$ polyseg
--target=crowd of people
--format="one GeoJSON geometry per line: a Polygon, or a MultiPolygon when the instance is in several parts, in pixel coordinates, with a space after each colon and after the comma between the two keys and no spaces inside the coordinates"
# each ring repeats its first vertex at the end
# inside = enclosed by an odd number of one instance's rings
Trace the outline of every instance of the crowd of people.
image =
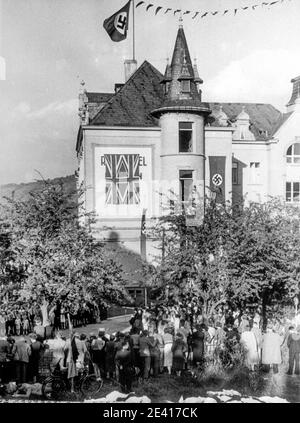
{"type": "Polygon", "coordinates": [[[8,331],[0,339],[0,378],[3,383],[14,380],[19,384],[30,381],[34,382],[48,375],[50,370],[57,367],[66,372],[71,382],[85,366],[90,366],[90,372],[95,373],[98,379],[116,379],[125,391],[130,391],[133,380],[137,377],[146,380],[150,377],[156,377],[163,372],[179,376],[185,371],[189,371],[194,375],[205,368],[206,364],[220,362],[225,366],[233,366],[242,359],[250,371],[260,367],[267,371],[278,372],[278,366],[283,362],[288,364],[287,374],[299,374],[300,334],[300,313],[289,319],[270,319],[266,329],[262,330],[260,310],[241,312],[220,309],[208,319],[203,316],[197,306],[180,304],[172,307],[157,306],[146,309],[136,309],[129,322],[131,327],[126,333],[120,332],[109,334],[101,327],[98,333],[82,334],[72,331],[70,337],[64,338],[58,328],[52,335],[34,329],[28,336],[24,333],[16,337],[8,331]]]}
{"type": "MultiPolygon", "coordinates": [[[[133,332],[140,332],[140,337],[149,336],[157,340],[160,351],[160,368],[166,368],[170,374],[173,369],[179,376],[186,367],[202,369],[205,363],[215,363],[220,362],[224,366],[233,366],[242,360],[250,371],[260,368],[267,372],[272,369],[274,373],[278,373],[278,366],[282,363],[288,364],[287,374],[299,374],[300,334],[300,313],[292,313],[289,317],[279,318],[269,317],[267,326],[263,329],[260,308],[252,311],[248,309],[244,312],[219,309],[208,319],[203,316],[200,309],[194,304],[183,304],[171,307],[158,307],[154,310],[137,310],[131,321],[133,332]]],[[[148,376],[149,364],[145,364],[145,376],[148,376]]],[[[156,373],[153,365],[152,374],[156,373]]],[[[151,364],[156,360],[151,358],[151,364]]]]}
{"type": "Polygon", "coordinates": [[[35,300],[26,305],[21,305],[2,302],[0,306],[0,334],[4,334],[8,336],[13,336],[28,335],[32,332],[40,333],[43,330],[42,327],[48,327],[55,330],[63,330],[69,328],[68,319],[69,314],[72,327],[79,327],[94,323],[98,321],[100,317],[100,313],[98,305],[94,302],[87,302],[83,301],[79,302],[68,300],[62,301],[56,301],[51,307],[47,302],[46,306],[38,304],[35,300]],[[45,313],[43,308],[46,308],[45,313]],[[44,314],[46,314],[46,320],[44,314]]]}

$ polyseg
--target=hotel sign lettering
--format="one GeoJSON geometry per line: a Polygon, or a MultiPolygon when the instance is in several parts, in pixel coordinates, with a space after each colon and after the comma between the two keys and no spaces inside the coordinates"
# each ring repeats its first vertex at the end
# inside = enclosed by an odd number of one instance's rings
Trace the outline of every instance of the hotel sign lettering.
{"type": "MultiPolygon", "coordinates": [[[[146,167],[147,165],[146,161],[146,157],[138,155],[139,157],[139,166],[142,167],[146,167]]],[[[101,156],[101,166],[105,166],[105,161],[107,156],[110,156],[107,154],[101,156]]]]}

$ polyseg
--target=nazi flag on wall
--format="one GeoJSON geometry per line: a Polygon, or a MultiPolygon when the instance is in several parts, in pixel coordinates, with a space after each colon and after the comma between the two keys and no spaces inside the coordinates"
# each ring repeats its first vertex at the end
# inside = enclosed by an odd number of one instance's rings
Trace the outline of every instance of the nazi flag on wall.
{"type": "Polygon", "coordinates": [[[125,6],[113,15],[104,21],[103,26],[112,40],[116,42],[122,41],[122,40],[126,39],[127,35],[129,19],[129,15],[130,7],[131,0],[125,5],[125,6]]]}
{"type": "Polygon", "coordinates": [[[210,191],[216,194],[216,202],[221,203],[225,202],[225,176],[226,156],[209,156],[210,181],[210,191]]]}

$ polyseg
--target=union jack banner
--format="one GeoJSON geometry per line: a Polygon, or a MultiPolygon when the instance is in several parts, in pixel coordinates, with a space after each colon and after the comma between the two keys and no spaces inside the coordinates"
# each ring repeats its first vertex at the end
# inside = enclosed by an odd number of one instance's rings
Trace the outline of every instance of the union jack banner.
{"type": "Polygon", "coordinates": [[[139,184],[140,176],[139,161],[140,157],[139,154],[104,154],[104,161],[106,168],[105,174],[106,182],[106,204],[116,205],[125,204],[133,204],[135,205],[140,203],[140,189],[139,184]]]}

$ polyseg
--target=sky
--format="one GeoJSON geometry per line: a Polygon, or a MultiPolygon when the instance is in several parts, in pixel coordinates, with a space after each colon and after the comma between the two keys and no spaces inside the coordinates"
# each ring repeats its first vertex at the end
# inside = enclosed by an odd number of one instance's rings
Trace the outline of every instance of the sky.
{"type": "MultiPolygon", "coordinates": [[[[85,81],[87,91],[112,92],[115,83],[124,82],[124,60],[132,57],[132,19],[127,40],[118,43],[111,41],[103,27],[103,21],[121,8],[128,0],[0,0],[0,184],[29,182],[39,178],[38,170],[46,179],[73,174],[77,167],[75,147],[78,128],[78,96],[81,79],[85,81]]],[[[144,4],[135,10],[136,54],[139,66],[146,59],[163,73],[167,57],[171,58],[178,28],[178,14],[160,12],[155,16],[156,5],[199,12],[231,10],[226,14],[192,19],[192,14],[185,14],[183,24],[191,56],[197,58],[200,77],[204,80],[203,88],[203,101],[246,102],[257,102],[270,103],[283,112],[291,94],[292,87],[290,80],[300,74],[300,24],[300,0],[286,0],[271,7],[261,6],[262,0],[145,0],[155,5],[146,12],[144,4]],[[234,12],[235,7],[261,5],[254,10],[234,12]]]]}

